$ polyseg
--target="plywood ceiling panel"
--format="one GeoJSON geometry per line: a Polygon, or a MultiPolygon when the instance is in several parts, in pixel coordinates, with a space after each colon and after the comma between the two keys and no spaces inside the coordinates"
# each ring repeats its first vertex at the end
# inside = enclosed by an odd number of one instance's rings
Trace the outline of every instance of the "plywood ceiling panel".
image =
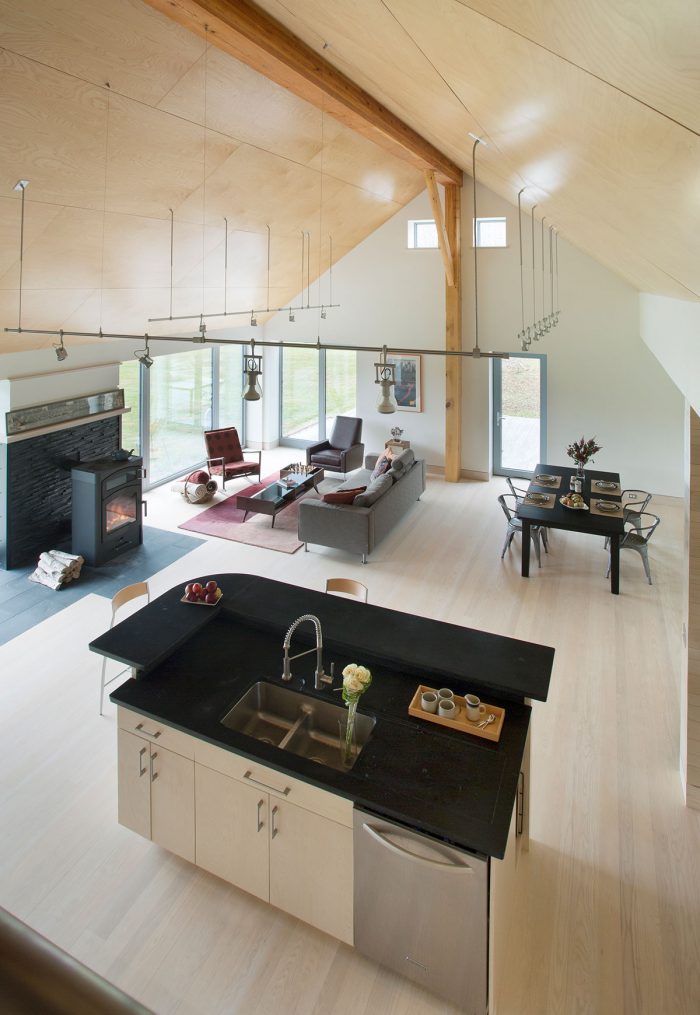
{"type": "MultiPolygon", "coordinates": [[[[0,2],[0,326],[16,326],[20,195],[11,190],[18,178],[27,179],[23,326],[113,331],[154,331],[147,318],[175,313],[221,312],[224,301],[224,217],[229,221],[227,309],[264,308],[267,300],[267,225],[271,226],[270,301],[285,306],[301,289],[301,231],[311,235],[311,259],[305,270],[312,280],[328,267],[328,234],[332,232],[336,260],[424,188],[419,172],[324,116],[320,111],[178,27],[137,0],[0,2]],[[173,212],[173,291],[170,287],[170,208],[173,212]]],[[[43,336],[0,336],[0,350],[46,346],[43,336]]],[[[162,333],[192,333],[198,321],[158,324],[162,333]]],[[[243,318],[211,320],[211,330],[247,323],[243,318]]]]}
{"type": "Polygon", "coordinates": [[[602,0],[576,5],[567,0],[435,0],[344,0],[330,5],[318,0],[259,0],[261,6],[470,172],[472,131],[489,141],[489,148],[479,150],[478,178],[512,202],[521,186],[531,185],[528,196],[539,201],[539,213],[555,218],[563,234],[641,288],[691,298],[700,295],[700,237],[695,227],[700,202],[698,127],[700,116],[700,6],[676,0],[667,5],[648,0],[633,4],[611,4],[602,0]],[[616,236],[614,259],[605,236],[616,236]]]}

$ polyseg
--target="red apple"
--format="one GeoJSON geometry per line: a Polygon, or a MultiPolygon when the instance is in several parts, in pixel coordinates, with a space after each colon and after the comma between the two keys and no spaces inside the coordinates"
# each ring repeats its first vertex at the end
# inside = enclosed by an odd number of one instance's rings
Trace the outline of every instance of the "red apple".
{"type": "Polygon", "coordinates": [[[217,584],[215,580],[209,580],[206,584],[206,589],[207,593],[211,594],[217,592],[217,584]]]}
{"type": "Polygon", "coordinates": [[[211,592],[207,594],[205,598],[205,602],[210,605],[216,604],[217,600],[216,593],[211,592]]]}
{"type": "Polygon", "coordinates": [[[189,602],[196,602],[198,601],[196,596],[194,593],[190,592],[187,596],[188,603],[189,602]]]}
{"type": "Polygon", "coordinates": [[[203,590],[203,586],[198,582],[192,583],[192,592],[199,597],[203,590]]]}
{"type": "Polygon", "coordinates": [[[187,584],[184,591],[185,595],[189,597],[193,591],[193,587],[192,584],[187,584]]]}

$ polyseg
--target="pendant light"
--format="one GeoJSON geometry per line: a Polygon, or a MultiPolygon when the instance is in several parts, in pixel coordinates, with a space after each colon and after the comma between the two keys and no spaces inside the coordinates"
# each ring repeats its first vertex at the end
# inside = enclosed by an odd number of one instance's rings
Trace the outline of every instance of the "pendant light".
{"type": "Polygon", "coordinates": [[[528,188],[524,187],[519,191],[517,196],[518,204],[519,236],[520,268],[521,321],[521,330],[518,334],[517,338],[521,343],[521,351],[527,352],[531,343],[531,331],[530,326],[525,325],[524,275],[523,250],[522,227],[521,194],[528,188]]]}
{"type": "Polygon", "coordinates": [[[60,333],[60,341],[58,345],[54,347],[56,357],[59,362],[62,362],[66,360],[68,356],[68,351],[64,345],[64,341],[63,330],[60,333]]]}
{"type": "Polygon", "coordinates": [[[243,399],[247,401],[256,401],[261,399],[262,395],[262,390],[258,379],[261,375],[262,371],[262,357],[255,354],[255,341],[253,338],[250,343],[251,347],[251,354],[244,357],[244,369],[246,377],[246,383],[247,387],[243,393],[243,399]]]}
{"type": "Polygon", "coordinates": [[[395,384],[395,364],[387,362],[387,347],[383,346],[380,356],[380,362],[374,364],[375,368],[375,383],[380,385],[380,396],[377,405],[377,412],[384,414],[390,414],[396,412],[396,401],[391,389],[395,384]]]}

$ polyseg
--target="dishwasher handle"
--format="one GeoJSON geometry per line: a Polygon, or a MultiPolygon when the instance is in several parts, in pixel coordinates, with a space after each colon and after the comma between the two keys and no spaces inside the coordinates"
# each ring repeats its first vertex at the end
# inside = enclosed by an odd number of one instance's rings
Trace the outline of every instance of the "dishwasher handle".
{"type": "Polygon", "coordinates": [[[420,856],[390,841],[387,837],[367,823],[363,823],[363,830],[381,845],[403,857],[408,858],[420,864],[432,867],[437,867],[443,870],[451,870],[464,873],[473,873],[473,869],[468,864],[436,860],[432,860],[420,856]]]}

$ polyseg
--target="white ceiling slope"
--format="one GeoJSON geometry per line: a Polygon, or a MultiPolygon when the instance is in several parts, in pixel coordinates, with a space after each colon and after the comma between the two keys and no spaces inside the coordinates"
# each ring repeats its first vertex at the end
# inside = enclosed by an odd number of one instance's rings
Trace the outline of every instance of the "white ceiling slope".
{"type": "Polygon", "coordinates": [[[529,187],[522,199],[558,225],[563,235],[643,290],[689,299],[700,299],[700,4],[689,0],[585,0],[333,0],[256,0],[262,7],[464,168],[471,171],[471,131],[485,139],[489,147],[479,151],[478,175],[488,186],[513,202],[520,187],[529,187]]]}

